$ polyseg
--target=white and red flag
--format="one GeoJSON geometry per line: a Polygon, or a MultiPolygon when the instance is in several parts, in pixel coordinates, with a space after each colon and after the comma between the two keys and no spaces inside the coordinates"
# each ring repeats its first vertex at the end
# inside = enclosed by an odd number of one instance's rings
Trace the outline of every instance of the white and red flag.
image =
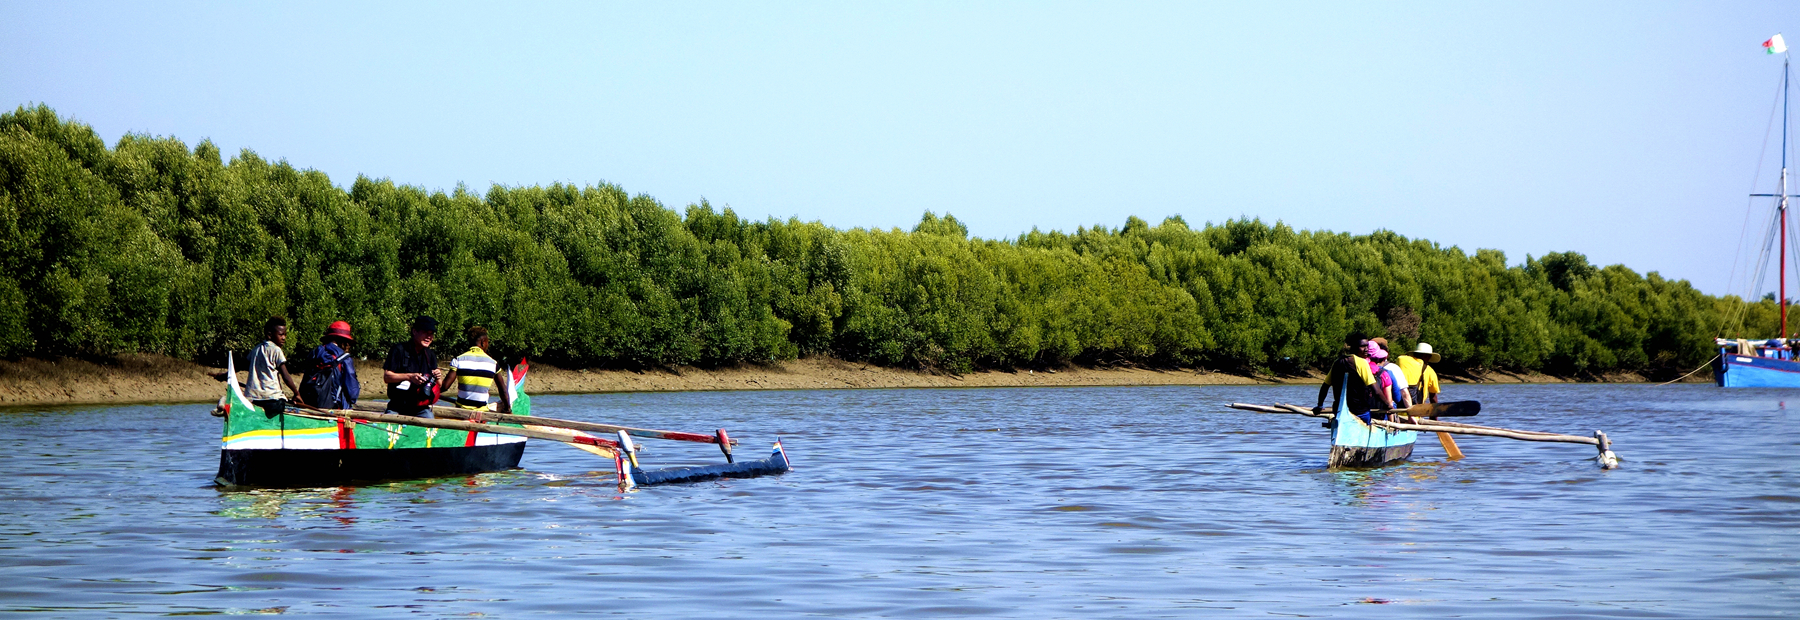
{"type": "Polygon", "coordinates": [[[1788,49],[1781,35],[1777,34],[1762,43],[1762,47],[1764,47],[1767,54],[1776,54],[1785,53],[1788,49]]]}

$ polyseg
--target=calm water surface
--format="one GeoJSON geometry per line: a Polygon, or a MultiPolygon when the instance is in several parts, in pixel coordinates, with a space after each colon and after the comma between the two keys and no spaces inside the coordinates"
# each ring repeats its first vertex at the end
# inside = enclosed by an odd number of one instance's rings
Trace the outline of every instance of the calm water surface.
{"type": "MultiPolygon", "coordinates": [[[[1452,396],[1483,400],[1486,424],[1582,434],[1605,429],[1625,462],[1620,470],[1600,471],[1588,446],[1463,437],[1464,460],[1447,463],[1434,438],[1422,439],[1411,463],[1374,470],[1326,471],[1327,433],[1312,419],[1236,412],[1219,406],[1229,402],[1311,402],[1311,387],[1220,387],[805,391],[543,396],[541,415],[700,431],[725,426],[757,455],[779,433],[797,468],[788,475],[617,492],[609,463],[562,445],[533,442],[520,471],[352,488],[222,493],[213,487],[220,424],[203,404],[0,411],[0,611],[59,616],[226,613],[479,615],[588,614],[634,617],[1335,617],[1780,617],[1800,613],[1800,391],[1585,385],[1452,387],[1452,396]]],[[[645,456],[652,466],[718,461],[711,446],[653,442],[645,456]]]]}

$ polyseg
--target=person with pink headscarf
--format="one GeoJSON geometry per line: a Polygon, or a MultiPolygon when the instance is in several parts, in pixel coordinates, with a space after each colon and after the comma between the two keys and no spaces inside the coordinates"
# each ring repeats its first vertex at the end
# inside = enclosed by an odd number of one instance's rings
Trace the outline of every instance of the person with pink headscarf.
{"type": "Polygon", "coordinates": [[[1384,338],[1374,338],[1369,341],[1366,347],[1366,353],[1371,372],[1379,379],[1381,398],[1389,409],[1402,409],[1409,408],[1413,405],[1401,367],[1389,360],[1390,355],[1386,348],[1387,343],[1384,338]]]}

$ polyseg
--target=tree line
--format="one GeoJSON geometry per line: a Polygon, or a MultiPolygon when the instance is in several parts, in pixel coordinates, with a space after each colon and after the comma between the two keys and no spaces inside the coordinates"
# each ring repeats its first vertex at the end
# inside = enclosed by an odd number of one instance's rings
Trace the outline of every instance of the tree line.
{"type": "Polygon", "coordinates": [[[702,202],[680,212],[612,184],[430,190],[359,176],[346,190],[320,172],[267,160],[246,149],[227,161],[210,141],[190,148],[178,139],[128,134],[109,148],[91,128],[39,105],[0,115],[0,356],[13,358],[151,353],[201,360],[252,347],[270,315],[289,316],[296,348],[308,346],[331,320],[352,322],[357,356],[379,356],[422,313],[446,324],[440,347],[455,347],[458,326],[485,325],[502,354],[591,367],[643,367],[767,362],[814,355],[952,372],[1075,364],[1123,364],[1262,372],[1300,372],[1326,363],[1349,331],[1386,336],[1405,348],[1423,339],[1445,355],[1445,369],[1495,369],[1581,376],[1620,371],[1678,375],[1709,360],[1714,335],[1774,333],[1775,303],[1708,296],[1687,284],[1617,266],[1596,267],[1579,253],[1552,253],[1512,267],[1498,250],[1461,250],[1382,231],[1367,235],[1300,230],[1247,218],[1193,227],[1179,217],[1020,235],[1006,241],[971,238],[956,217],[927,212],[913,230],[838,229],[796,219],[752,221],[702,202]]]}

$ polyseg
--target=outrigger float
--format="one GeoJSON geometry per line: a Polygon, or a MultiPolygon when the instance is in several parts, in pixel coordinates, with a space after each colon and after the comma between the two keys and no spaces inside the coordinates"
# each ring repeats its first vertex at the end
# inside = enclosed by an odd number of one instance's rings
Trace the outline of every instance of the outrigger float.
{"type": "Polygon", "coordinates": [[[614,461],[621,487],[698,481],[723,477],[743,478],[787,472],[790,466],[779,439],[766,459],[737,462],[732,451],[737,443],[722,428],[711,434],[646,429],[531,416],[531,400],[524,389],[528,366],[523,363],[500,374],[501,412],[488,412],[441,406],[431,407],[436,419],[387,414],[383,403],[358,403],[354,409],[315,409],[291,404],[286,413],[271,416],[250,402],[237,382],[234,363],[228,361],[227,390],[213,414],[225,420],[216,484],[229,487],[317,487],[359,482],[465,475],[518,468],[528,438],[561,442],[614,461]],[[720,465],[641,470],[635,438],[717,444],[728,462],[720,465]]]}
{"type": "Polygon", "coordinates": [[[1292,404],[1263,405],[1231,403],[1230,408],[1263,413],[1292,414],[1323,418],[1332,432],[1332,448],[1327,467],[1336,468],[1376,467],[1404,461],[1410,457],[1420,432],[1435,432],[1450,459],[1461,459],[1462,454],[1450,435],[1457,434],[1499,437],[1528,441],[1587,444],[1595,446],[1599,452],[1596,459],[1603,469],[1617,468],[1619,460],[1604,432],[1596,430],[1592,437],[1500,428],[1439,420],[1438,417],[1472,416],[1479,412],[1480,404],[1474,400],[1443,403],[1425,403],[1401,410],[1372,412],[1378,415],[1385,413],[1388,419],[1372,419],[1366,423],[1356,415],[1338,416],[1332,408],[1318,412],[1292,404]]]}

